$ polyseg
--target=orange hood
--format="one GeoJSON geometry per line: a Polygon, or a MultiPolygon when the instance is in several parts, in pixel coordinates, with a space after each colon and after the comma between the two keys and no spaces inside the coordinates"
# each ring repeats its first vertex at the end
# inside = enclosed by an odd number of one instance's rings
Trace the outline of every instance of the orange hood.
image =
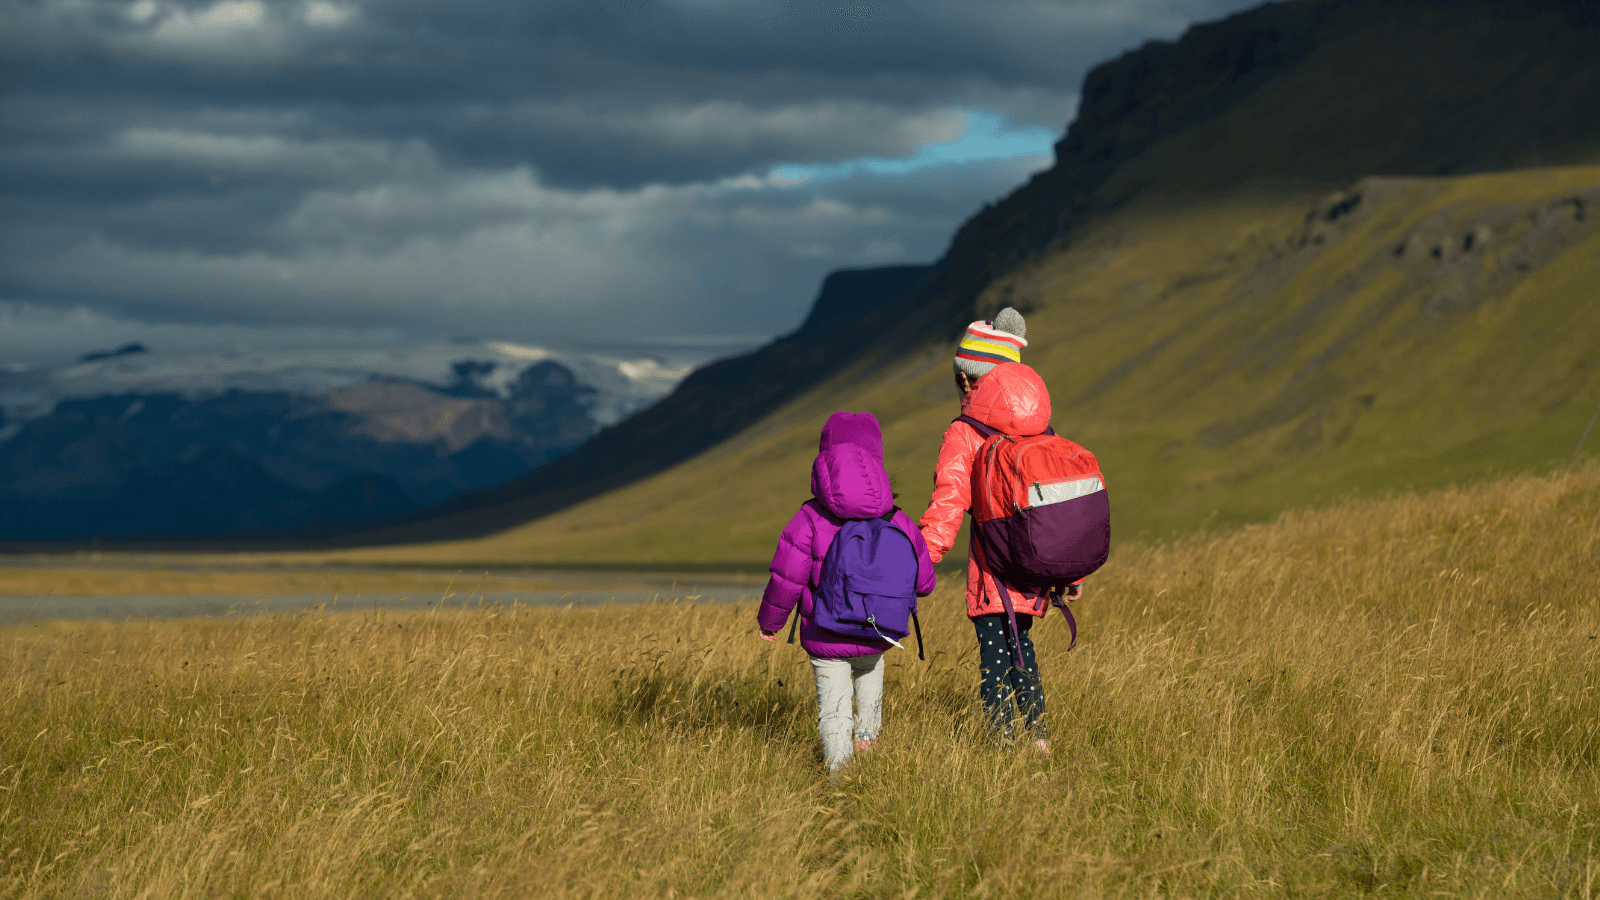
{"type": "Polygon", "coordinates": [[[962,400],[962,413],[980,421],[1006,434],[1021,436],[1039,435],[1051,422],[1051,405],[1048,391],[1041,377],[1030,367],[1021,363],[1006,362],[997,366],[979,379],[974,387],[962,400]]]}

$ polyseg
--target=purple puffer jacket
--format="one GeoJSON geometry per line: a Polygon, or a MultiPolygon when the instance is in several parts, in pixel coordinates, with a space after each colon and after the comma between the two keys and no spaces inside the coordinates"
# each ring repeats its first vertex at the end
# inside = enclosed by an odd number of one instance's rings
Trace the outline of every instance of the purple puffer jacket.
{"type": "MultiPolygon", "coordinates": [[[[883,515],[893,504],[892,490],[882,460],[881,426],[870,413],[835,412],[822,429],[819,453],[813,464],[811,489],[814,498],[801,506],[781,534],[770,569],[771,574],[757,614],[761,629],[774,633],[784,627],[792,610],[799,605],[801,645],[810,655],[827,658],[844,658],[885,651],[891,647],[887,642],[842,636],[824,630],[812,623],[813,591],[819,582],[823,559],[846,519],[865,519],[883,515]]],[[[917,596],[926,596],[936,586],[936,577],[924,538],[911,517],[898,510],[890,521],[910,538],[918,558],[917,596]]]]}

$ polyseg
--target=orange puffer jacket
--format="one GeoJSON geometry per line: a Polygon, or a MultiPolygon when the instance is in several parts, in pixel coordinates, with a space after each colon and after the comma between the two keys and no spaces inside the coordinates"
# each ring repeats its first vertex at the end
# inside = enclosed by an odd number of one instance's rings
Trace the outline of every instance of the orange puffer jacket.
{"type": "MultiPolygon", "coordinates": [[[[1049,393],[1041,377],[1027,365],[1007,362],[986,373],[963,399],[960,412],[1004,433],[1028,437],[1042,433],[1050,425],[1051,409],[1049,393]]],[[[975,456],[985,439],[967,423],[955,421],[944,432],[935,473],[935,488],[929,505],[918,523],[934,562],[938,562],[953,546],[964,516],[972,506],[972,469],[975,456]]],[[[966,598],[969,617],[1005,612],[993,577],[983,566],[976,540],[969,543],[966,598]]],[[[1016,613],[1043,616],[1049,607],[1045,595],[1020,590],[1007,585],[1016,613]]]]}

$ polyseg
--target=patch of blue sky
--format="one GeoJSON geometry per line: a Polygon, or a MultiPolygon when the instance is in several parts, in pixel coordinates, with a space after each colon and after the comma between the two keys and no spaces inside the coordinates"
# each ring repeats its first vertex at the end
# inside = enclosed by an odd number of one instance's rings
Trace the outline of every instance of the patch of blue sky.
{"type": "Polygon", "coordinates": [[[970,126],[961,136],[949,141],[924,145],[913,155],[901,158],[861,157],[827,165],[784,165],[773,168],[769,174],[771,182],[796,184],[821,179],[839,178],[864,173],[883,175],[905,175],[928,167],[1037,155],[1049,156],[1059,135],[1057,131],[1040,126],[1015,126],[1003,116],[972,110],[964,110],[970,126]]]}

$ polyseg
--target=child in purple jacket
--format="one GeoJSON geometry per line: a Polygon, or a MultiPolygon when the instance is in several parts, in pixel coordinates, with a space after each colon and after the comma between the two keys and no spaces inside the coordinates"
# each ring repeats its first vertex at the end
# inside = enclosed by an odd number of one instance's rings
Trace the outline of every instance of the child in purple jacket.
{"type": "MultiPolygon", "coordinates": [[[[878,518],[890,510],[895,496],[882,461],[882,436],[878,421],[869,413],[835,412],[825,423],[811,476],[812,499],[803,504],[782,532],[770,568],[771,574],[757,615],[762,638],[771,642],[798,605],[801,642],[813,665],[819,706],[819,724],[825,760],[831,773],[848,764],[854,750],[869,750],[877,740],[881,722],[883,655],[890,647],[889,642],[838,635],[818,627],[813,620],[813,594],[818,585],[824,558],[845,520],[878,518]],[[852,717],[852,694],[856,716],[852,717]]],[[[926,543],[914,521],[904,511],[896,511],[890,522],[910,539],[917,556],[916,594],[920,597],[932,592],[937,581],[926,543]]]]}

